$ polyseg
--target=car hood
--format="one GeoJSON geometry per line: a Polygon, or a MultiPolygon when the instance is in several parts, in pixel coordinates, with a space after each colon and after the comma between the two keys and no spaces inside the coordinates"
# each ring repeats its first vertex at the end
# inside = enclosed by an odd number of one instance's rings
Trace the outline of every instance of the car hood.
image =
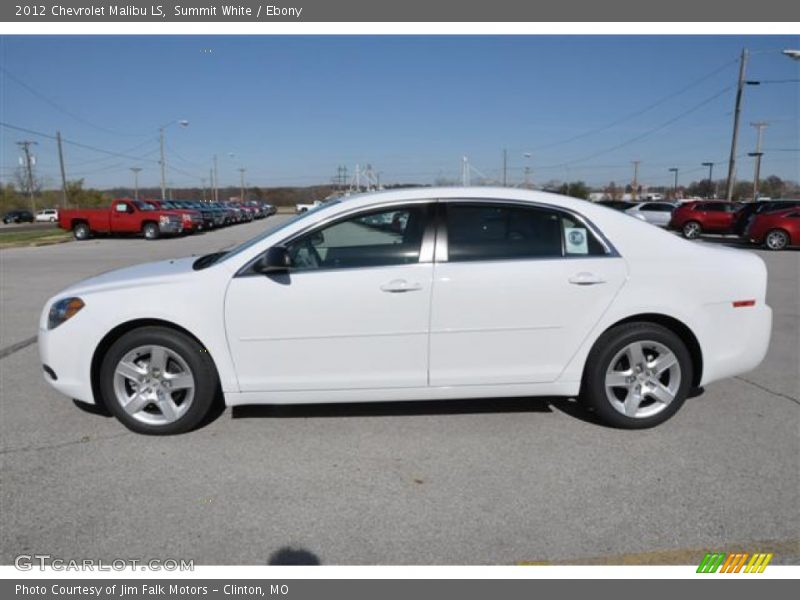
{"type": "Polygon", "coordinates": [[[58,296],[85,294],[130,287],[139,287],[151,285],[163,285],[172,283],[178,278],[195,272],[192,266],[197,257],[192,256],[183,258],[146,263],[109,271],[79,282],[62,291],[58,296]]]}

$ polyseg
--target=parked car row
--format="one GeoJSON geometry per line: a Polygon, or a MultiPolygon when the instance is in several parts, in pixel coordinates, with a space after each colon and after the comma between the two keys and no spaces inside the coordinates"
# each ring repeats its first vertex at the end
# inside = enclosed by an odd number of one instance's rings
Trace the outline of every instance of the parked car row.
{"type": "Polygon", "coordinates": [[[688,239],[695,239],[704,233],[737,235],[749,242],[764,246],[771,250],[782,250],[789,246],[800,246],[800,200],[781,200],[759,201],[744,204],[724,201],[709,200],[688,202],[681,205],[673,212],[668,227],[679,232],[688,239]]]}
{"type": "Polygon", "coordinates": [[[696,239],[706,233],[740,236],[749,242],[762,245],[771,250],[781,250],[790,246],[800,246],[800,200],[763,200],[745,203],[716,200],[689,201],[677,203],[663,201],[633,202],[618,200],[605,200],[597,203],[626,213],[655,225],[678,231],[687,239],[696,239]]]}
{"type": "Polygon", "coordinates": [[[166,235],[186,234],[254,220],[274,214],[275,208],[266,203],[258,201],[243,203],[186,201],[180,200],[145,200],[115,199],[109,208],[77,209],[62,209],[58,215],[58,227],[72,231],[75,239],[84,240],[95,234],[140,234],[151,240],[166,235]]]}

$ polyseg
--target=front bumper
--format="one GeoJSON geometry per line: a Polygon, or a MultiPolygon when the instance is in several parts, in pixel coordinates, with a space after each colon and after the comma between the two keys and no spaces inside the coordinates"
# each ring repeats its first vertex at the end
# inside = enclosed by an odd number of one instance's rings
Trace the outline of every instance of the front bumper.
{"type": "Polygon", "coordinates": [[[159,229],[162,234],[177,234],[182,233],[183,229],[183,223],[176,221],[169,221],[165,222],[161,221],[159,223],[159,229]]]}
{"type": "Polygon", "coordinates": [[[38,334],[38,348],[45,381],[62,394],[86,403],[96,404],[91,386],[91,371],[92,343],[86,336],[70,334],[69,321],[52,330],[40,327],[38,334]]]}

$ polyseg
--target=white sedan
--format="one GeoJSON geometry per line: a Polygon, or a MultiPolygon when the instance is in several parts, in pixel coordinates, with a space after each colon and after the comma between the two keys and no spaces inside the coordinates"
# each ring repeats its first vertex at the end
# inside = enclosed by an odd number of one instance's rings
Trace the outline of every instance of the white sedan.
{"type": "Polygon", "coordinates": [[[652,202],[645,202],[639,203],[624,212],[639,219],[660,227],[668,227],[673,212],[678,206],[678,204],[664,201],[654,201],[652,202]]]}
{"type": "Polygon", "coordinates": [[[766,355],[771,331],[771,310],[765,303],[767,273],[763,261],[752,253],[691,243],[611,209],[563,196],[504,188],[425,188],[352,196],[303,213],[226,252],[151,263],[113,271],[73,285],[46,302],[39,325],[39,348],[46,380],[61,393],[84,402],[103,404],[133,431],[155,434],[179,433],[199,426],[216,400],[234,405],[550,396],[581,398],[607,425],[644,429],[672,417],[692,389],[754,369],[766,355]]]}

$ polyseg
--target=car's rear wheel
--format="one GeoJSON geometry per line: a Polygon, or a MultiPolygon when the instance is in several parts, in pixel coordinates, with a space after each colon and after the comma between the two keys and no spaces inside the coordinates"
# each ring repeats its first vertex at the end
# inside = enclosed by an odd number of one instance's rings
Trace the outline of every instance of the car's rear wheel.
{"type": "Polygon", "coordinates": [[[145,239],[150,240],[154,240],[159,238],[160,231],[156,223],[149,222],[144,224],[142,229],[145,239]]]}
{"type": "Polygon", "coordinates": [[[125,334],[110,347],[102,363],[100,371],[100,388],[105,405],[127,428],[140,433],[159,435],[182,433],[195,428],[209,412],[219,387],[215,368],[208,353],[192,338],[180,332],[160,327],[144,327],[125,334]]]}
{"type": "Polygon", "coordinates": [[[784,230],[776,229],[768,232],[765,237],[764,246],[770,250],[777,251],[785,249],[789,243],[789,236],[784,230]]]}
{"type": "Polygon", "coordinates": [[[612,328],[600,337],[588,357],[581,389],[582,398],[604,423],[618,428],[637,429],[652,427],[666,421],[678,411],[688,395],[692,380],[692,364],[690,354],[683,341],[669,329],[653,323],[629,323],[612,328]]]}
{"type": "Polygon", "coordinates": [[[682,229],[682,233],[685,238],[690,239],[697,239],[701,235],[702,231],[702,227],[698,222],[694,221],[689,221],[683,225],[682,229]]]}
{"type": "Polygon", "coordinates": [[[86,223],[76,223],[73,228],[73,235],[76,240],[85,240],[89,238],[91,234],[91,231],[89,227],[86,223]]]}

